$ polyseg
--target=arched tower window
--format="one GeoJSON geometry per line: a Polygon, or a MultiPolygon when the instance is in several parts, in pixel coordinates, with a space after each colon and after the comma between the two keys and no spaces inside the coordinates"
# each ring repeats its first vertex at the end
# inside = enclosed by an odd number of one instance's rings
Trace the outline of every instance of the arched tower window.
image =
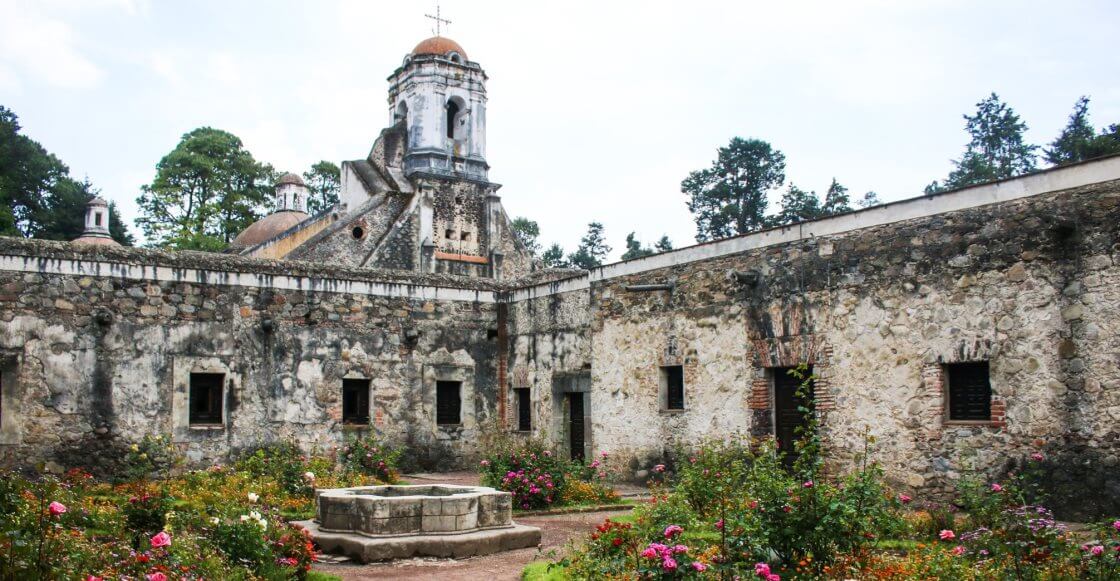
{"type": "Polygon", "coordinates": [[[456,139],[456,127],[458,123],[458,118],[460,110],[459,104],[456,101],[452,100],[448,102],[446,112],[446,118],[447,138],[456,139]]]}
{"type": "Polygon", "coordinates": [[[407,103],[402,100],[399,104],[394,114],[394,124],[404,120],[405,120],[407,124],[408,110],[407,103]]]}

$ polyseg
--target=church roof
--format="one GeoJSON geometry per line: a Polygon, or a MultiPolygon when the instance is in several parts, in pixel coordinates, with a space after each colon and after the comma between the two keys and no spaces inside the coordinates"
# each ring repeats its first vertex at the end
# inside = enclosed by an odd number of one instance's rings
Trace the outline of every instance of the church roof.
{"type": "Polygon", "coordinates": [[[235,248],[246,248],[270,239],[309,218],[307,213],[296,211],[286,210],[276,212],[252,224],[238,235],[230,245],[235,248]]]}
{"type": "Polygon", "coordinates": [[[288,172],[283,175],[278,181],[278,185],[289,184],[293,184],[301,186],[305,186],[304,182],[300,176],[294,173],[288,172]]]}
{"type": "Polygon", "coordinates": [[[436,36],[421,41],[411,52],[412,55],[434,55],[445,56],[451,52],[456,52],[461,56],[463,60],[467,60],[467,56],[464,50],[457,42],[445,37],[436,36]]]}

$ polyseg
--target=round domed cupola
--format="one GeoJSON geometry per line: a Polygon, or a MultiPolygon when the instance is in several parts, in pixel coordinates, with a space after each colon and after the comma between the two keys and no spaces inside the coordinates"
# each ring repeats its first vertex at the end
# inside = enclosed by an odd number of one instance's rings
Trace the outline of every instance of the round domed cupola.
{"type": "Polygon", "coordinates": [[[424,40],[417,44],[410,54],[413,56],[424,55],[435,55],[445,57],[456,62],[466,62],[467,56],[464,50],[457,42],[445,37],[436,36],[424,40]]]}

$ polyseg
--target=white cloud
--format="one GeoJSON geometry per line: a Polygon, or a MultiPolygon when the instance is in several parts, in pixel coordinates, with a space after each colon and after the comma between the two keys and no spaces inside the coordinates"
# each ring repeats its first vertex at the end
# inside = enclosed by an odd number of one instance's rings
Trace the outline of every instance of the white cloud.
{"type": "Polygon", "coordinates": [[[55,87],[64,88],[88,88],[96,85],[103,76],[103,71],[88,58],[78,46],[77,37],[71,27],[62,20],[42,13],[35,4],[18,2],[0,9],[6,16],[0,20],[0,57],[10,69],[18,70],[24,77],[35,77],[55,87]]]}

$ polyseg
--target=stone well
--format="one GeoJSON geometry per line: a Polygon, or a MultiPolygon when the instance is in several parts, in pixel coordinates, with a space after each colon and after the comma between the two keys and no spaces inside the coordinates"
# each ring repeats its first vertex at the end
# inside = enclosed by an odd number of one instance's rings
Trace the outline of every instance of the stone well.
{"type": "Polygon", "coordinates": [[[317,519],[296,524],[306,527],[324,551],[338,551],[365,562],[417,556],[464,557],[539,545],[540,529],[515,524],[512,520],[512,494],[485,487],[442,485],[407,486],[387,485],[336,489],[316,490],[317,519]]]}

